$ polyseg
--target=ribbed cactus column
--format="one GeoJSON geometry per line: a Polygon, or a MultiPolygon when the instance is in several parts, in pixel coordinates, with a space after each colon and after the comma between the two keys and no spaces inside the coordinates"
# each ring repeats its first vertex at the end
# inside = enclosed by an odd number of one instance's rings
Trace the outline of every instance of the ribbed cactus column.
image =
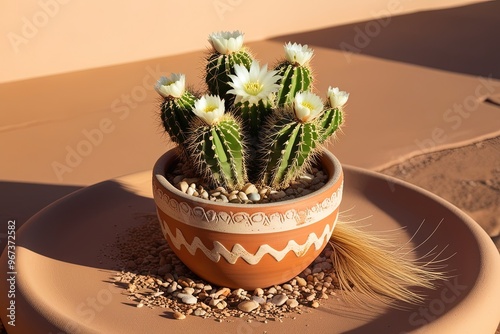
{"type": "Polygon", "coordinates": [[[316,143],[319,137],[320,133],[316,123],[304,123],[298,122],[292,113],[284,111],[282,117],[274,119],[267,124],[266,129],[270,133],[265,137],[264,141],[268,143],[262,150],[264,157],[263,161],[266,166],[261,178],[263,183],[275,189],[287,188],[289,183],[305,172],[310,167],[318,147],[316,143]]]}
{"type": "Polygon", "coordinates": [[[306,45],[286,43],[284,47],[285,49],[285,60],[279,63],[275,68],[282,77],[280,84],[280,88],[277,94],[276,100],[278,106],[283,106],[286,104],[291,104],[297,92],[310,90],[313,79],[311,70],[309,66],[309,62],[314,52],[306,45]]]}
{"type": "Polygon", "coordinates": [[[252,57],[243,46],[243,34],[237,31],[231,33],[225,32],[214,33],[209,36],[209,40],[213,47],[213,51],[209,55],[207,59],[205,79],[210,93],[215,95],[224,96],[232,88],[229,84],[231,81],[229,75],[234,74],[234,66],[237,64],[249,69],[252,63],[252,57]]]}
{"type": "Polygon", "coordinates": [[[250,104],[248,101],[244,102],[240,102],[236,103],[234,109],[236,114],[241,118],[243,122],[247,127],[248,132],[252,138],[256,138],[263,123],[272,112],[272,108],[271,104],[267,101],[260,100],[257,104],[250,104]]]}
{"type": "Polygon", "coordinates": [[[160,106],[161,112],[160,116],[164,127],[173,142],[182,145],[186,139],[185,134],[194,115],[191,111],[194,106],[196,98],[191,92],[185,89],[185,75],[173,73],[170,77],[161,77],[155,85],[155,90],[164,98],[160,106]]]}
{"type": "Polygon", "coordinates": [[[316,118],[323,112],[323,103],[318,96],[310,92],[302,92],[296,94],[293,102],[293,106],[288,106],[275,113],[266,124],[264,128],[265,134],[261,143],[263,148],[261,151],[263,169],[261,178],[264,184],[276,189],[285,188],[294,180],[309,169],[321,147],[318,143],[323,131],[316,118]]]}
{"type": "Polygon", "coordinates": [[[239,189],[247,182],[247,176],[245,164],[244,145],[241,135],[242,129],[238,121],[231,114],[224,114],[224,101],[217,96],[206,95],[195,102],[195,107],[192,111],[199,117],[194,120],[187,139],[187,152],[194,161],[193,165],[197,174],[202,176],[207,182],[216,187],[219,186],[227,187],[227,189],[239,189]]]}
{"type": "Polygon", "coordinates": [[[197,172],[208,182],[215,187],[220,186],[227,187],[227,189],[240,189],[246,182],[246,172],[244,164],[243,148],[242,139],[240,135],[241,128],[237,121],[230,115],[225,115],[218,123],[211,126],[199,122],[195,125],[188,142],[188,152],[195,161],[194,166],[197,172]]]}
{"type": "Polygon", "coordinates": [[[343,116],[343,107],[347,101],[349,97],[349,93],[344,91],[340,91],[338,87],[329,87],[327,93],[328,101],[327,108],[322,114],[318,120],[320,126],[323,130],[320,139],[320,143],[323,143],[329,139],[340,127],[344,121],[343,116]]]}
{"type": "Polygon", "coordinates": [[[190,122],[194,116],[194,115],[191,111],[194,106],[194,103],[196,99],[194,95],[188,91],[185,91],[180,98],[168,97],[161,103],[161,117],[162,123],[166,131],[169,135],[173,142],[181,145],[185,143],[186,139],[185,133],[189,126],[190,122]]]}
{"type": "Polygon", "coordinates": [[[340,126],[343,122],[343,115],[342,111],[338,108],[330,108],[325,110],[318,120],[318,124],[322,130],[319,140],[320,143],[323,143],[329,139],[335,132],[340,126]]]}

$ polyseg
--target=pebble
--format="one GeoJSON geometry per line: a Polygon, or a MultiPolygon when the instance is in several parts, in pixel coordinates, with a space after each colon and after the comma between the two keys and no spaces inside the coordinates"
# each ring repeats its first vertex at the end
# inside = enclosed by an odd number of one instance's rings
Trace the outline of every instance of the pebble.
{"type": "Polygon", "coordinates": [[[242,190],[243,192],[248,195],[252,193],[258,193],[258,189],[257,188],[254,184],[248,183],[242,188],[242,190]]]}
{"type": "Polygon", "coordinates": [[[197,308],[194,312],[195,315],[198,316],[203,316],[207,313],[204,309],[200,308],[197,308]]]}
{"type": "Polygon", "coordinates": [[[298,307],[299,303],[296,299],[289,299],[286,301],[286,305],[290,307],[290,308],[294,308],[298,307]]]}
{"type": "Polygon", "coordinates": [[[313,301],[315,299],[316,295],[315,293],[312,293],[308,295],[307,294],[306,299],[308,301],[313,301]]]}
{"type": "Polygon", "coordinates": [[[186,193],[189,187],[189,184],[187,182],[183,181],[182,181],[178,184],[178,188],[184,193],[186,193]]]}
{"type": "Polygon", "coordinates": [[[296,277],[296,281],[298,286],[301,287],[303,287],[307,285],[307,281],[304,278],[300,277],[296,277]]]}
{"type": "Polygon", "coordinates": [[[229,200],[223,193],[222,195],[221,193],[220,198],[222,201],[222,202],[227,203],[229,202],[229,200]]]}
{"type": "Polygon", "coordinates": [[[275,305],[280,306],[284,304],[288,299],[288,297],[287,296],[283,294],[278,294],[280,295],[276,295],[271,299],[271,303],[275,305]]]}
{"type": "Polygon", "coordinates": [[[181,320],[186,319],[186,316],[180,312],[174,312],[173,315],[174,319],[181,320]]]}
{"type": "Polygon", "coordinates": [[[261,305],[266,303],[266,301],[263,297],[255,295],[251,297],[251,301],[252,300],[256,302],[261,305]]]}
{"type": "Polygon", "coordinates": [[[248,194],[248,199],[253,202],[259,202],[261,200],[261,196],[260,194],[256,192],[251,192],[253,193],[248,194]]]}
{"type": "Polygon", "coordinates": [[[292,199],[309,194],[319,189],[324,185],[328,178],[323,171],[316,168],[312,168],[310,173],[303,174],[294,181],[292,181],[289,188],[277,191],[272,191],[267,187],[257,186],[251,183],[245,184],[240,191],[237,190],[229,191],[223,187],[218,187],[215,189],[204,188],[206,186],[201,179],[185,177],[190,174],[182,165],[178,165],[176,170],[171,173],[168,177],[169,181],[184,193],[193,196],[208,200],[226,203],[265,203],[292,199]]]}
{"type": "Polygon", "coordinates": [[[197,299],[195,296],[188,294],[184,294],[180,293],[176,296],[181,299],[181,301],[185,304],[191,305],[196,304],[198,300],[197,299]]]}
{"type": "Polygon", "coordinates": [[[244,301],[238,304],[238,309],[244,312],[250,312],[258,308],[259,306],[259,305],[256,301],[252,300],[247,300],[249,301],[244,301]]]}

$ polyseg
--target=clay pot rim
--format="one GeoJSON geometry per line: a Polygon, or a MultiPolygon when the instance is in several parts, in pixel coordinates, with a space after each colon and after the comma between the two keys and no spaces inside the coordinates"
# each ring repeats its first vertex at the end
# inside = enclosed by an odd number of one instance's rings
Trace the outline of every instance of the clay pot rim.
{"type": "MultiPolygon", "coordinates": [[[[308,194],[297,198],[269,203],[255,203],[251,204],[227,203],[211,201],[193,196],[187,195],[178,189],[165,178],[165,171],[169,162],[177,157],[176,149],[174,148],[166,152],[158,158],[153,168],[153,176],[155,180],[170,192],[184,199],[189,202],[202,206],[209,203],[215,207],[229,207],[237,209],[251,208],[276,208],[289,206],[292,203],[320,196],[336,184],[343,176],[343,172],[341,163],[334,154],[327,150],[325,150],[319,154],[320,160],[325,169],[329,169],[327,165],[328,163],[332,167],[334,172],[332,176],[328,175],[328,180],[323,187],[308,194]]],[[[338,187],[342,187],[341,183],[338,187]]]]}

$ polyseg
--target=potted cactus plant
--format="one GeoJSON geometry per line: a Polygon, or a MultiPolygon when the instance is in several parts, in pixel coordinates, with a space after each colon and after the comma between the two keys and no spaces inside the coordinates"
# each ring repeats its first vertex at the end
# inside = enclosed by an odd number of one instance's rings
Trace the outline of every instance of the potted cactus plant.
{"type": "Polygon", "coordinates": [[[272,70],[255,60],[243,44],[243,34],[237,31],[212,33],[209,38],[212,49],[206,60],[205,77],[208,92],[202,95],[186,87],[186,78],[182,73],[160,78],[155,87],[161,98],[161,120],[166,132],[177,147],[163,155],[156,163],[153,172],[154,197],[162,230],[171,247],[180,259],[197,275],[213,283],[229,287],[250,289],[278,284],[293,278],[308,266],[326,246],[335,226],[342,194],[343,175],[340,163],[332,154],[323,149],[326,142],[332,138],[343,122],[343,108],[350,94],[335,88],[329,87],[325,103],[312,90],[313,77],[310,64],[314,51],[305,45],[287,43],[284,47],[285,57],[272,70]],[[308,183],[316,186],[308,188],[308,183]]]}

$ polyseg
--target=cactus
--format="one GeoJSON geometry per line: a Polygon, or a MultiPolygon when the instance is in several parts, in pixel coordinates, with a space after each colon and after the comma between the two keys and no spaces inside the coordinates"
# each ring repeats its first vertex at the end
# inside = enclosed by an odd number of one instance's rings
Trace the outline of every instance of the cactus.
{"type": "Polygon", "coordinates": [[[253,60],[251,55],[242,47],[243,35],[237,31],[232,33],[214,33],[209,36],[209,40],[213,46],[213,50],[209,55],[207,59],[205,81],[211,94],[223,96],[231,89],[229,82],[231,81],[229,75],[234,75],[234,65],[241,65],[249,69],[253,60]]]}
{"type": "Polygon", "coordinates": [[[267,118],[272,112],[272,108],[270,104],[265,102],[261,100],[256,104],[251,104],[247,101],[242,103],[236,103],[234,107],[235,113],[241,117],[243,123],[248,127],[248,132],[254,142],[257,136],[258,136],[260,128],[267,118]]]}
{"type": "Polygon", "coordinates": [[[229,114],[224,114],[224,101],[214,96],[206,95],[196,101],[194,112],[199,116],[193,123],[187,139],[186,146],[188,154],[194,161],[193,166],[198,175],[202,175],[205,180],[215,187],[220,186],[227,187],[231,189],[240,189],[247,181],[246,174],[244,150],[243,140],[241,136],[242,128],[240,124],[235,117],[229,114]]]}
{"type": "Polygon", "coordinates": [[[180,144],[184,143],[186,139],[185,135],[190,123],[194,116],[190,110],[194,107],[195,97],[190,91],[185,89],[185,76],[181,74],[172,74],[169,78],[163,77],[159,80],[155,87],[156,91],[164,98],[160,106],[161,112],[160,116],[162,121],[163,126],[171,139],[175,143],[180,144]]]}
{"type": "Polygon", "coordinates": [[[309,90],[313,80],[311,70],[309,66],[309,60],[311,59],[313,52],[307,45],[303,46],[296,44],[287,43],[285,46],[285,51],[286,59],[280,62],[275,68],[282,77],[281,84],[280,82],[281,87],[277,94],[276,102],[278,106],[283,106],[286,104],[291,104],[297,92],[309,90]]]}
{"type": "Polygon", "coordinates": [[[319,137],[319,142],[322,143],[326,142],[335,132],[340,126],[343,122],[343,114],[340,108],[329,108],[324,111],[322,115],[319,119],[319,125],[323,131],[319,137]]]}
{"type": "Polygon", "coordinates": [[[270,186],[275,189],[286,188],[289,183],[308,170],[315,158],[319,148],[319,141],[323,131],[316,119],[323,110],[323,104],[320,98],[309,92],[303,92],[296,95],[293,102],[293,109],[288,107],[273,115],[273,116],[264,128],[266,134],[263,138],[263,164],[265,168],[261,177],[262,183],[270,186]]]}
{"type": "Polygon", "coordinates": [[[341,91],[336,87],[329,87],[327,92],[328,102],[328,107],[321,116],[320,121],[320,127],[324,130],[320,138],[320,143],[322,143],[329,139],[341,125],[343,122],[343,113],[342,109],[345,103],[347,102],[349,95],[346,91],[341,91]]]}
{"type": "Polygon", "coordinates": [[[332,137],[343,123],[343,106],[348,98],[348,94],[336,88],[329,87],[326,104],[312,92],[313,77],[309,62],[314,52],[306,45],[285,43],[285,59],[279,63],[275,69],[268,71],[267,65],[260,66],[258,61],[253,59],[243,45],[243,34],[237,31],[213,33],[208,37],[213,49],[207,59],[205,80],[209,91],[199,98],[193,93],[185,89],[185,79],[183,75],[174,74],[169,78],[161,78],[155,88],[164,98],[161,105],[161,119],[167,133],[180,148],[180,156],[187,166],[207,183],[215,187],[222,186],[229,190],[241,189],[249,179],[253,183],[280,189],[286,188],[292,181],[308,170],[328,139],[332,137]]]}
{"type": "Polygon", "coordinates": [[[162,123],[166,131],[174,143],[180,144],[184,143],[186,139],[185,131],[189,128],[190,121],[193,119],[194,115],[190,110],[193,108],[196,97],[191,93],[187,91],[179,98],[165,98],[161,105],[161,117],[162,123]]]}
{"type": "Polygon", "coordinates": [[[267,71],[267,64],[261,67],[258,61],[253,61],[249,69],[241,65],[234,65],[235,75],[228,75],[232,81],[228,84],[233,88],[227,92],[235,95],[234,112],[242,119],[251,135],[253,137],[251,141],[254,142],[260,127],[266,118],[272,111],[272,105],[270,97],[273,93],[277,92],[280,87],[277,83],[282,77],[277,75],[277,71],[267,71]]]}
{"type": "Polygon", "coordinates": [[[270,133],[265,136],[265,141],[269,143],[263,150],[263,163],[266,167],[261,176],[261,182],[275,189],[280,189],[288,187],[289,183],[305,172],[310,167],[315,155],[317,151],[317,141],[319,137],[319,130],[316,123],[303,123],[297,122],[290,112],[284,111],[280,118],[274,118],[268,123],[266,128],[270,133]]]}

